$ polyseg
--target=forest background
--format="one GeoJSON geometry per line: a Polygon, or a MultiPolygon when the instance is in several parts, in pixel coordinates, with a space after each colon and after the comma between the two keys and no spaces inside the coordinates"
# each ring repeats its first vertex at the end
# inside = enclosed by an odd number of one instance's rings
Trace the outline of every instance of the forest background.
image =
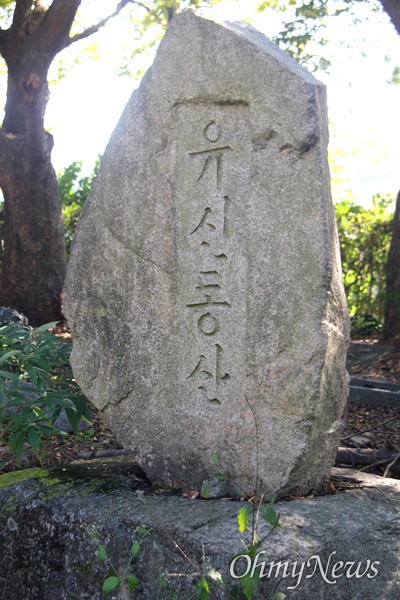
{"type": "MultiPolygon", "coordinates": [[[[5,202],[0,203],[0,259],[2,266],[0,303],[14,306],[27,314],[33,325],[60,318],[62,285],[66,262],[61,255],[68,253],[75,228],[98,166],[98,159],[125,104],[146,68],[151,64],[156,48],[168,22],[177,11],[188,5],[199,5],[197,1],[154,0],[150,2],[73,0],[63,14],[63,1],[0,0],[0,51],[4,58],[0,73],[0,87],[6,106],[0,140],[0,184],[4,190],[5,202]],[[59,191],[54,180],[43,195],[43,173],[48,177],[53,144],[59,191]],[[37,165],[33,159],[36,143],[43,147],[43,165],[37,165]],[[51,36],[45,27],[51,20],[63,28],[51,36]],[[53,273],[52,298],[43,298],[49,287],[47,279],[53,273]],[[64,235],[57,220],[61,198],[64,235]],[[14,152],[18,152],[17,169],[10,165],[14,152]],[[47,255],[49,246],[56,258],[49,264],[47,255]],[[48,45],[41,57],[39,50],[47,41],[48,45]],[[48,231],[49,226],[58,231],[56,237],[48,231]],[[48,88],[51,94],[47,112],[48,88]],[[40,201],[47,194],[51,199],[40,201]]],[[[213,4],[223,17],[248,20],[288,51],[328,86],[331,137],[330,158],[332,189],[339,229],[345,287],[354,327],[365,332],[380,331],[386,319],[386,337],[400,334],[399,243],[400,233],[393,218],[395,194],[400,185],[399,123],[396,118],[400,97],[400,8],[397,0],[311,0],[307,4],[296,0],[223,0],[213,4]],[[388,264],[389,247],[392,240],[392,265],[388,264]]]]}

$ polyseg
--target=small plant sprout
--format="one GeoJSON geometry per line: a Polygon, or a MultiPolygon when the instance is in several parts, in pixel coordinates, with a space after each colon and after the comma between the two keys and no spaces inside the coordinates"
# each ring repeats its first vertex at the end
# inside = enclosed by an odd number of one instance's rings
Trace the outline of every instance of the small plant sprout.
{"type": "Polygon", "coordinates": [[[109,593],[121,586],[125,588],[129,594],[133,594],[139,582],[138,578],[134,574],[130,572],[132,562],[135,560],[139,552],[141,544],[151,533],[145,526],[141,526],[133,531],[134,540],[131,546],[128,564],[122,573],[118,572],[109,559],[104,545],[100,544],[97,549],[96,556],[100,563],[108,562],[111,570],[111,574],[107,576],[102,585],[102,591],[106,597],[109,593]]]}

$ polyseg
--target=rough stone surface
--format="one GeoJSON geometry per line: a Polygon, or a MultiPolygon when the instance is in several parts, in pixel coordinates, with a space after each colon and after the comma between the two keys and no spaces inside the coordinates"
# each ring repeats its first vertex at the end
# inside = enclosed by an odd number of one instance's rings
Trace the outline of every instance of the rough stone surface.
{"type": "Polygon", "coordinates": [[[74,335],[73,371],[85,394],[99,409],[121,443],[135,451],[150,480],[165,486],[196,488],[219,472],[231,471],[233,484],[245,491],[253,490],[258,472],[259,490],[281,494],[305,492],[320,487],[333,463],[348,385],[345,367],[348,316],[341,282],[337,236],[330,194],[327,160],[327,118],[324,86],[256,30],[242,23],[219,23],[191,9],[174,18],[160,46],[155,62],[130,100],[104,154],[100,171],[77,231],[67,276],[65,310],[74,335]],[[216,469],[210,462],[213,452],[221,455],[216,469]]]}
{"type": "MultiPolygon", "coordinates": [[[[103,477],[99,477],[92,466],[50,472],[47,476],[39,470],[3,475],[0,480],[0,597],[11,600],[63,600],[74,598],[97,600],[104,598],[100,586],[110,571],[110,562],[122,575],[126,569],[135,528],[145,526],[150,530],[130,568],[140,581],[134,597],[147,600],[176,597],[181,600],[197,597],[196,584],[201,577],[167,577],[166,573],[187,574],[196,572],[193,563],[201,569],[203,555],[208,567],[219,571],[231,584],[235,583],[229,572],[229,565],[235,554],[243,551],[243,541],[248,542],[248,534],[239,534],[237,527],[237,513],[242,504],[223,500],[188,500],[177,496],[162,497],[135,491],[135,476],[128,464],[102,464],[103,477]],[[105,546],[108,558],[103,565],[95,558],[99,543],[105,546]],[[160,593],[157,579],[163,574],[169,587],[160,593]],[[193,562],[189,563],[177,549],[175,542],[193,562]]],[[[334,470],[342,485],[352,484],[354,488],[336,495],[280,502],[276,505],[282,527],[267,538],[260,550],[265,552],[259,559],[267,564],[264,570],[268,574],[270,562],[275,561],[270,577],[263,577],[253,600],[267,600],[280,579],[279,588],[289,600],[363,600],[377,598],[395,600],[400,598],[399,572],[400,564],[400,485],[398,481],[344,470],[334,470]],[[300,582],[293,575],[293,564],[296,560],[295,572],[299,573],[301,564],[306,563],[300,582]],[[322,575],[315,556],[319,556],[326,581],[322,575]],[[346,577],[349,567],[352,577],[346,577]]],[[[228,599],[228,595],[210,582],[210,600],[228,599]]],[[[131,596],[119,588],[110,598],[121,600],[131,596]]],[[[267,535],[266,526],[260,526],[259,535],[267,535]]]]}
{"type": "Polygon", "coordinates": [[[14,309],[7,307],[0,307],[0,327],[8,325],[12,323],[16,323],[20,325],[26,326],[30,325],[28,319],[21,313],[14,309]]]}

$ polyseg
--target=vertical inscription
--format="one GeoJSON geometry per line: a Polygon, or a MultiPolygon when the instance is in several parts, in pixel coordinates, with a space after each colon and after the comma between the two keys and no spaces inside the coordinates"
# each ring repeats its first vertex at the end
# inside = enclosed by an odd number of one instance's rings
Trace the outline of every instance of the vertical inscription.
{"type": "MultiPolygon", "coordinates": [[[[187,151],[188,156],[193,164],[193,177],[197,183],[196,191],[199,195],[198,210],[193,216],[194,228],[187,232],[189,236],[194,236],[197,249],[197,261],[199,268],[194,289],[202,294],[201,298],[186,305],[187,309],[197,312],[197,331],[208,343],[203,347],[204,351],[198,358],[197,363],[187,378],[195,381],[197,388],[204,399],[213,404],[221,404],[220,394],[221,386],[225,385],[231,377],[225,369],[225,352],[219,337],[224,324],[224,313],[232,308],[231,302],[227,299],[224,284],[225,270],[230,268],[229,257],[221,243],[227,235],[229,223],[228,215],[232,199],[222,192],[224,185],[224,160],[227,154],[233,152],[231,145],[216,145],[222,136],[223,130],[216,120],[210,120],[203,129],[202,136],[207,148],[187,151]],[[209,254],[207,262],[212,268],[205,269],[202,263],[202,247],[208,248],[209,254]],[[216,247],[218,242],[218,252],[216,247]]],[[[229,354],[226,361],[229,365],[229,354]]]]}
{"type": "Polygon", "coordinates": [[[178,107],[177,136],[178,144],[177,179],[181,182],[177,190],[177,214],[178,230],[177,257],[178,261],[176,313],[180,338],[179,351],[179,375],[184,394],[198,405],[206,403],[217,406],[227,406],[229,399],[240,396],[243,382],[245,342],[246,278],[245,239],[246,206],[248,191],[248,174],[251,144],[247,124],[247,105],[228,106],[190,102],[178,107]]]}
{"type": "MultiPolygon", "coordinates": [[[[197,160],[200,165],[200,172],[197,178],[198,183],[206,174],[208,169],[215,173],[216,186],[218,190],[220,189],[223,181],[223,158],[225,153],[232,151],[232,147],[228,146],[213,147],[202,150],[189,152],[189,156],[197,160]]],[[[222,132],[221,127],[212,119],[203,130],[203,138],[206,143],[213,144],[218,142],[222,132]]]]}

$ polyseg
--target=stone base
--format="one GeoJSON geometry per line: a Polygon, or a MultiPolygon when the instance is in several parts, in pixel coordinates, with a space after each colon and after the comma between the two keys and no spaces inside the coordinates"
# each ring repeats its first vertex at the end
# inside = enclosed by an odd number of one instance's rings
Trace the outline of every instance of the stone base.
{"type": "MultiPolygon", "coordinates": [[[[191,500],[177,496],[150,494],[141,488],[134,465],[125,458],[121,461],[90,461],[78,467],[46,471],[38,469],[2,475],[0,482],[0,596],[12,600],[61,600],[73,598],[103,600],[102,583],[110,571],[110,562],[121,575],[128,564],[133,532],[137,527],[146,526],[151,532],[141,544],[139,551],[129,570],[140,580],[134,596],[141,599],[170,598],[175,591],[181,600],[197,596],[196,585],[201,576],[191,576],[196,570],[177,548],[176,544],[198,568],[213,567],[234,585],[235,581],[229,574],[229,566],[235,554],[243,550],[242,540],[248,541],[249,535],[238,533],[236,515],[243,504],[226,500],[191,500]],[[99,543],[105,546],[108,557],[103,564],[95,557],[99,543]],[[161,594],[159,576],[164,576],[168,586],[161,594]]],[[[271,577],[263,577],[253,599],[268,600],[281,578],[278,588],[288,599],[365,600],[371,598],[400,598],[399,567],[399,536],[400,482],[350,470],[333,469],[333,481],[348,489],[338,494],[280,502],[276,505],[282,527],[267,538],[260,550],[266,551],[260,557],[268,574],[272,561],[283,563],[272,567],[271,577]],[[294,572],[298,574],[302,564],[308,562],[301,576],[291,576],[295,560],[294,572]],[[287,561],[288,567],[286,578],[284,568],[287,561]]],[[[210,584],[210,600],[228,598],[223,589],[210,584]]],[[[119,599],[132,597],[120,587],[108,597],[119,599]]],[[[262,525],[259,531],[261,538],[268,532],[262,525]]]]}

